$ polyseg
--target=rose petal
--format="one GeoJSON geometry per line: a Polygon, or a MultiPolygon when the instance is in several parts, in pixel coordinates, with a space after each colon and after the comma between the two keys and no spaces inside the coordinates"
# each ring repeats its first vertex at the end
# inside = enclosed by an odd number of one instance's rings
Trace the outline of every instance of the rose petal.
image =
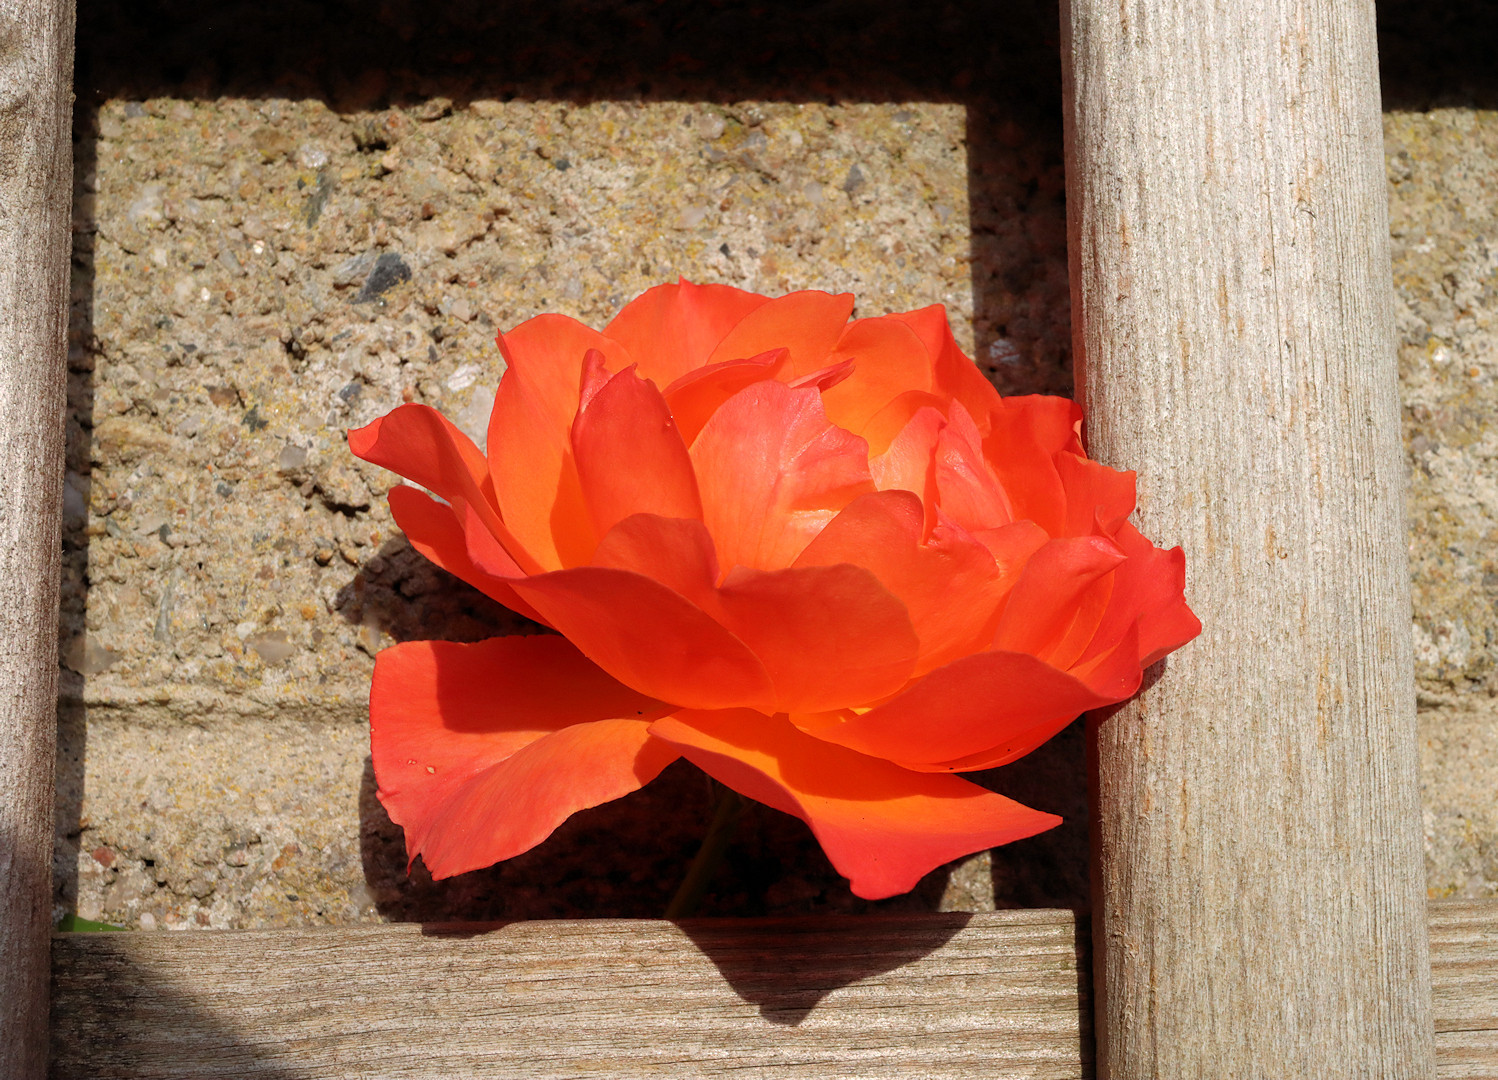
{"type": "Polygon", "coordinates": [[[1054,537],[1066,535],[1067,499],[1054,460],[1059,452],[1083,453],[1075,428],[1082,421],[1079,406],[1067,399],[1044,396],[1001,398],[1001,403],[990,415],[991,429],[984,441],[984,453],[1007,496],[1014,518],[1033,520],[1054,537]]]}
{"type": "Polygon", "coordinates": [[[1101,654],[1076,662],[1069,672],[1110,704],[1123,700],[1133,694],[1142,682],[1143,666],[1139,663],[1140,652],[1137,625],[1129,628],[1116,645],[1101,654]]]}
{"type": "Polygon", "coordinates": [[[1100,529],[1106,535],[1112,535],[1134,509],[1136,496],[1135,473],[1118,471],[1071,452],[1063,451],[1054,456],[1053,460],[1067,500],[1066,536],[1087,536],[1100,529]]]}
{"type": "Polygon", "coordinates": [[[730,573],[718,593],[715,614],[762,661],[775,688],[773,712],[814,711],[861,704],[888,696],[909,681],[920,645],[905,606],[866,568],[846,564],[766,571],[739,568],[730,573]]]}
{"type": "Polygon", "coordinates": [[[792,389],[814,388],[823,393],[825,402],[825,393],[844,382],[854,374],[855,362],[851,359],[846,359],[788,381],[787,385],[792,389]]]}
{"type": "MultiPolygon", "coordinates": [[[[1105,654],[1072,669],[1069,674],[1089,688],[1103,704],[1092,708],[1113,704],[1131,696],[1141,683],[1141,669],[1137,662],[1138,650],[1136,633],[1131,627],[1121,641],[1105,654]]],[[[934,771],[965,772],[997,768],[1027,755],[1070,724],[1076,717],[1063,715],[1023,730],[1010,732],[993,746],[983,751],[927,766],[934,771]]]]}
{"type": "Polygon", "coordinates": [[[1083,417],[1080,406],[1071,399],[1048,395],[1019,395],[999,398],[999,413],[993,417],[996,423],[1002,418],[1005,428],[1023,432],[1036,443],[1042,453],[1051,456],[1061,452],[1067,452],[1086,455],[1079,436],[1083,417]]]}
{"type": "Polygon", "coordinates": [[[587,566],[550,573],[514,582],[515,591],[589,658],[625,684],[651,696],[683,707],[704,708],[748,707],[769,709],[774,696],[771,682],[761,662],[741,640],[674,590],[640,574],[608,567],[587,566]]]}
{"type": "Polygon", "coordinates": [[[868,569],[906,607],[920,643],[914,674],[919,675],[988,644],[996,628],[999,601],[1014,581],[1000,576],[993,557],[984,546],[945,518],[923,541],[924,513],[920,500],[908,491],[883,491],[856,499],[825,527],[796,560],[795,567],[852,563],[868,569]]]}
{"type": "Polygon", "coordinates": [[[889,450],[896,438],[906,430],[914,418],[924,410],[928,410],[938,418],[938,422],[932,429],[932,446],[934,442],[935,433],[945,421],[948,400],[924,391],[908,391],[897,396],[865,423],[859,433],[869,443],[871,463],[889,450]]]}
{"type": "Polygon", "coordinates": [[[1184,601],[1185,561],[1181,548],[1157,549],[1128,522],[1123,522],[1112,538],[1128,557],[1114,572],[1115,584],[1108,608],[1100,621],[1091,644],[1078,662],[1083,662],[1113,646],[1130,628],[1137,627],[1140,663],[1146,667],[1195,638],[1202,630],[1201,624],[1184,601]]]}
{"type": "Polygon", "coordinates": [[[768,302],[766,297],[724,285],[698,285],[682,280],[677,283],[655,286],[627,304],[604,330],[604,335],[624,346],[640,366],[641,374],[663,387],[706,364],[710,355],[722,339],[752,311],[768,302]]]}
{"type": "Polygon", "coordinates": [[[363,428],[348,432],[350,450],[357,456],[395,471],[452,503],[469,506],[487,531],[501,543],[518,566],[530,573],[538,568],[533,556],[497,513],[487,460],[470,439],[438,412],[425,405],[405,404],[363,428]]]}
{"type": "Polygon", "coordinates": [[[716,363],[761,354],[767,350],[784,347],[789,350],[791,370],[797,375],[804,375],[823,367],[842,333],[854,306],[853,294],[833,295],[818,291],[800,291],[775,298],[749,312],[715,347],[707,362],[716,363]]]}
{"type": "Polygon", "coordinates": [[[435,879],[478,869],[525,852],[543,841],[573,813],[622,797],[649,783],[679,755],[669,745],[650,736],[647,723],[631,720],[606,720],[569,727],[534,742],[465,783],[443,804],[432,827],[414,838],[407,832],[408,851],[420,855],[435,879]]]}
{"type": "Polygon", "coordinates": [[[440,413],[425,404],[405,404],[362,428],[348,431],[350,450],[358,457],[391,470],[447,499],[458,497],[491,503],[487,460],[470,439],[440,413]]]}
{"type": "MultiPolygon", "coordinates": [[[[811,735],[913,769],[946,769],[945,762],[987,752],[1025,731],[1051,722],[1065,723],[1086,711],[1121,699],[1098,692],[1075,675],[1055,669],[1030,654],[996,651],[969,655],[934,671],[894,698],[862,714],[851,712],[813,716],[792,716],[792,720],[811,735]]],[[[1137,663],[1133,669],[1134,688],[1139,682],[1137,663]]],[[[1115,674],[1112,669],[1099,675],[1100,680],[1115,674]]]]}
{"type": "MultiPolygon", "coordinates": [[[[582,371],[587,353],[595,349],[602,354],[608,372],[620,371],[634,362],[629,350],[619,342],[569,317],[556,314],[542,314],[498,335],[497,343],[508,367],[500,383],[522,384],[557,446],[565,445],[572,420],[577,410],[582,371]]],[[[491,415],[488,450],[491,460],[494,456],[495,416],[491,415]]]]}
{"type": "Polygon", "coordinates": [[[926,771],[955,773],[981,771],[1001,767],[1029,754],[1059,733],[1076,720],[1074,716],[1054,719],[1028,729],[1011,734],[993,747],[980,753],[924,767],[926,771]]]}
{"type": "Polygon", "coordinates": [[[985,546],[995,560],[997,575],[1011,586],[1017,578],[1032,555],[1050,542],[1050,537],[1041,527],[1029,520],[1020,520],[995,529],[981,530],[970,535],[985,546]]]}
{"type": "Polygon", "coordinates": [[[1107,595],[1097,598],[1099,588],[1113,589],[1110,573],[1127,558],[1107,537],[1090,536],[1052,540],[1029,558],[1006,604],[992,643],[997,650],[1029,653],[1065,670],[1076,659],[1093,636],[1106,605],[1107,595]]]}
{"type": "Polygon", "coordinates": [[[846,327],[828,358],[829,363],[851,360],[854,366],[851,378],[823,392],[824,407],[831,422],[856,434],[862,434],[864,426],[902,393],[927,390],[931,385],[932,361],[919,337],[903,321],[888,316],[855,320],[846,327]]]}
{"type": "Polygon", "coordinates": [[[1053,645],[1038,654],[1050,664],[1066,670],[1072,669],[1088,650],[1111,598],[1117,575],[1105,572],[1083,589],[1079,590],[1068,606],[1074,609],[1068,628],[1058,637],[1053,645]]]}
{"type": "Polygon", "coordinates": [[[817,710],[877,700],[899,689],[909,678],[919,645],[905,608],[868,569],[851,565],[817,566],[766,572],[739,569],[730,574],[721,588],[716,587],[717,565],[710,537],[701,522],[638,514],[621,522],[601,541],[594,563],[645,575],[673,589],[715,620],[759,658],[775,687],[769,711],[817,710]]]}
{"type": "MultiPolygon", "coordinates": [[[[1182,598],[1170,601],[1167,606],[1140,616],[1140,664],[1147,668],[1197,637],[1203,629],[1202,624],[1182,598]]],[[[1175,556],[1183,573],[1184,569],[1184,556],[1180,548],[1173,548],[1168,554],[1175,556]]]]}
{"type": "Polygon", "coordinates": [[[859,438],[828,424],[816,390],[793,390],[778,382],[767,381],[749,386],[720,407],[699,434],[690,451],[702,498],[703,515],[723,566],[773,569],[788,566],[823,525],[854,498],[874,489],[868,470],[866,444],[859,438]]]}
{"type": "Polygon", "coordinates": [[[663,517],[641,513],[622,520],[604,536],[594,554],[593,565],[633,572],[661,583],[705,611],[711,611],[716,605],[716,591],[719,569],[711,537],[700,520],[663,517]]]}
{"type": "Polygon", "coordinates": [[[421,856],[436,879],[486,866],[520,853],[540,842],[571,813],[618,797],[645,784],[678,755],[648,733],[648,723],[668,710],[660,703],[633,692],[597,669],[560,636],[497,638],[471,645],[446,642],[410,642],[382,651],[376,661],[371,694],[371,745],[380,798],[394,822],[404,827],[410,859],[421,856]]]}
{"type": "Polygon", "coordinates": [[[932,360],[933,370],[932,382],[941,396],[959,401],[975,420],[983,434],[987,434],[990,413],[1001,400],[998,392],[972,361],[960,349],[953,338],[943,305],[937,304],[918,310],[889,316],[907,324],[922,342],[932,360]]]}
{"type": "Polygon", "coordinates": [[[479,536],[471,537],[450,506],[440,503],[411,486],[396,486],[387,494],[392,515],[412,546],[428,560],[511,609],[538,622],[544,622],[534,610],[514,593],[508,582],[523,573],[505,551],[481,526],[474,531],[479,536]],[[470,554],[470,540],[489,537],[491,543],[483,555],[470,554]]]}
{"type": "Polygon", "coordinates": [[[910,492],[920,498],[925,509],[927,527],[933,525],[936,500],[935,456],[938,442],[946,425],[945,416],[935,408],[923,407],[916,411],[896,436],[891,440],[883,453],[870,459],[871,476],[878,490],[902,490],[910,492]]]}
{"type": "Polygon", "coordinates": [[[616,718],[655,720],[670,708],[621,684],[588,660],[569,641],[555,634],[490,638],[476,643],[412,640],[379,652],[371,689],[372,751],[382,794],[403,806],[429,806],[434,798],[542,736],[576,724],[616,718]]]}
{"type": "Polygon", "coordinates": [[[998,482],[985,459],[982,437],[974,421],[961,404],[952,402],[945,425],[939,433],[933,459],[933,473],[940,507],[964,528],[972,532],[1003,526],[1020,517],[1011,506],[1004,487],[998,482]]]}
{"type": "Polygon", "coordinates": [[[917,773],[810,738],[782,720],[741,711],[721,713],[682,713],[656,722],[650,729],[706,772],[738,792],[807,822],[836,870],[848,878],[854,894],[875,900],[910,890],[928,871],[959,856],[1031,836],[1059,824],[1060,818],[1024,806],[957,777],[917,773]]]}
{"type": "Polygon", "coordinates": [[[636,513],[700,519],[702,511],[692,464],[665,400],[652,382],[639,378],[632,366],[610,377],[604,370],[602,355],[594,350],[584,376],[583,403],[572,425],[572,444],[582,494],[597,533],[601,536],[621,520],[636,513]]]}
{"type": "Polygon", "coordinates": [[[783,370],[788,370],[789,350],[780,348],[746,359],[728,361],[691,371],[671,383],[663,393],[684,441],[689,447],[716,409],[738,392],[755,383],[779,377],[783,370]]]}
{"type": "Polygon", "coordinates": [[[578,408],[582,371],[588,352],[598,350],[608,371],[621,371],[632,362],[624,347],[571,318],[544,314],[499,337],[499,346],[509,365],[498,389],[488,428],[488,455],[495,493],[507,526],[533,556],[538,571],[586,562],[598,538],[584,503],[572,453],[570,429],[578,408]]]}
{"type": "Polygon", "coordinates": [[[490,422],[488,439],[493,483],[508,526],[534,558],[537,570],[557,569],[589,553],[595,538],[582,496],[570,445],[557,441],[549,421],[519,378],[507,375],[500,384],[490,422]]]}

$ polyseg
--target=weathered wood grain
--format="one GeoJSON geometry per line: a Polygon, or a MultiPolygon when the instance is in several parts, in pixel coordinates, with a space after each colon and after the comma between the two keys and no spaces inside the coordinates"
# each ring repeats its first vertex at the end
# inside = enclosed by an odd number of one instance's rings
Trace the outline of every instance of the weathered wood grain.
{"type": "MultiPolygon", "coordinates": [[[[683,922],[536,922],[461,929],[392,925],[339,929],[58,935],[53,939],[53,1080],[177,1078],[349,1078],[702,1076],[728,1071],[779,1078],[884,1076],[1032,1078],[1092,1076],[1088,926],[1071,912],[1038,910],[975,915],[683,922]]],[[[1430,919],[1439,1077],[1498,1078],[1498,900],[1435,902],[1430,919]]]]}
{"type": "Polygon", "coordinates": [[[789,1078],[900,1077],[1070,1078],[1090,1075],[1090,1002],[1077,972],[1087,970],[1087,935],[1071,911],[1026,911],[993,914],[763,920],[532,922],[446,932],[412,925],[306,930],[60,935],[54,940],[53,1077],[57,1080],[208,1078],[689,1077],[726,1074],[789,1078]]]}
{"type": "Polygon", "coordinates": [[[1451,900],[1432,903],[1430,923],[1435,1041],[1438,1077],[1465,1080],[1498,1080],[1498,901],[1451,900]]]}
{"type": "Polygon", "coordinates": [[[1093,729],[1096,805],[1093,856],[1100,1075],[1426,1078],[1432,1067],[1404,505],[1373,0],[1070,0],[1064,6],[1069,229],[1077,384],[1091,450],[1102,462],[1139,472],[1139,527],[1154,541],[1186,549],[1189,599],[1206,627],[1198,641],[1168,659],[1152,688],[1093,729]]]}
{"type": "Polygon", "coordinates": [[[0,1076],[22,1080],[42,1077],[46,1063],[47,951],[50,924],[57,631],[70,208],[72,188],[71,139],[73,4],[67,0],[0,0],[0,582],[5,598],[0,605],[0,1076]]]}

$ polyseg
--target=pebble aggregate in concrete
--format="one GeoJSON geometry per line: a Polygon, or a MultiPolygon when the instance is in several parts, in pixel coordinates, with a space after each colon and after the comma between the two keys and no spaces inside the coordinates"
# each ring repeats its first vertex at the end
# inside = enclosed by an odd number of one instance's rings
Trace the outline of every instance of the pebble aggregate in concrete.
{"type": "MultiPolygon", "coordinates": [[[[434,102],[343,117],[317,101],[106,101],[79,168],[67,579],[61,652],[73,783],[64,785],[59,865],[60,904],[125,924],[244,926],[276,921],[659,913],[699,838],[707,799],[685,765],[623,804],[583,815],[534,855],[448,885],[406,875],[401,844],[364,776],[366,703],[373,654],[393,641],[436,636],[465,640],[535,628],[427,564],[401,540],[382,497],[396,478],[349,456],[342,435],[408,400],[438,406],[480,442],[502,366],[493,334],[547,310],[602,326],[627,299],[662,279],[722,280],[771,294],[808,286],[855,293],[861,315],[945,303],[964,348],[973,349],[966,113],[954,104],[686,104],[434,102]]],[[[987,349],[995,381],[1065,388],[1066,276],[1058,163],[1024,144],[1005,163],[1038,207],[997,227],[1008,240],[1013,325],[987,349]]],[[[997,858],[980,855],[885,907],[1068,903],[1085,888],[1083,807],[1075,783],[1031,785],[1069,818],[1068,827],[997,858]]],[[[739,860],[712,899],[717,911],[862,910],[795,822],[746,824],[739,860]]],[[[1075,778],[1080,745],[1073,736],[1036,761],[1075,778]]]]}
{"type": "MultiPolygon", "coordinates": [[[[105,105],[78,215],[80,257],[91,260],[92,284],[79,274],[73,462],[68,477],[74,528],[66,591],[63,663],[85,677],[85,703],[169,722],[199,721],[204,715],[359,719],[374,651],[410,636],[476,637],[521,624],[470,591],[459,597],[398,537],[382,495],[397,478],[348,455],[343,434],[410,400],[438,406],[481,443],[502,364],[493,336],[543,311],[560,311],[601,327],[625,301],[662,279],[724,280],[770,294],[810,286],[856,293],[862,315],[944,302],[971,349],[971,295],[962,110],[953,106],[684,105],[478,103],[340,117],[319,103],[147,101],[133,118],[124,102],[105,105]]],[[[1050,250],[1049,288],[1065,291],[1064,257],[1050,250]]]]}
{"type": "MultiPolygon", "coordinates": [[[[79,835],[59,844],[57,874],[76,890],[77,912],[86,918],[149,928],[237,927],[398,920],[553,918],[586,915],[659,918],[699,841],[712,796],[703,774],[681,762],[630,798],[577,814],[538,849],[496,867],[434,884],[419,863],[408,876],[401,834],[377,804],[362,726],[251,719],[208,727],[91,722],[87,730],[87,762],[64,762],[67,787],[83,789],[79,835]]],[[[704,914],[993,909],[997,897],[1008,906],[1049,906],[1060,900],[1034,890],[1058,875],[1055,842],[1026,841],[991,858],[987,851],[929,876],[909,895],[874,904],[853,897],[798,821],[755,804],[739,825],[731,859],[716,879],[704,914]]],[[[1081,748],[1075,731],[1030,764],[1016,796],[1045,799],[1046,772],[1065,771],[1068,756],[1081,748]]],[[[1075,825],[1062,838],[1077,844],[1075,825]]]]}
{"type": "MultiPolygon", "coordinates": [[[[709,797],[698,775],[679,765],[637,796],[574,818],[536,853],[444,884],[405,870],[400,838],[373,798],[362,712],[372,654],[390,641],[430,636],[472,639],[526,625],[415,557],[394,532],[381,498],[391,478],[342,454],[342,432],[405,400],[429,401],[478,434],[500,369],[493,332],[546,309],[601,323],[635,291],[675,273],[775,292],[804,285],[855,290],[865,313],[945,301],[964,344],[1004,392],[1067,392],[1070,381],[1061,161],[1055,116],[1024,104],[1054,95],[1054,12],[1014,4],[1006,34],[978,39],[955,6],[925,19],[899,8],[817,9],[810,30],[837,24],[835,66],[817,59],[825,45],[793,20],[762,28],[768,52],[748,58],[720,43],[746,36],[739,4],[691,14],[658,3],[641,23],[628,5],[512,7],[507,25],[458,5],[408,49],[412,11],[241,5],[220,14],[235,34],[204,42],[188,11],[157,24],[82,4],[64,594],[57,909],[144,927],[658,913],[696,842],[709,797]],[[507,87],[474,65],[474,46],[503,58],[507,87]],[[848,76],[854,53],[878,69],[876,80],[848,76]],[[775,91],[725,98],[719,85],[775,91]]],[[[1386,129],[1407,448],[1428,881],[1432,895],[1498,895],[1498,737],[1493,634],[1498,620],[1495,345],[1498,113],[1446,108],[1389,113],[1386,129]]],[[[895,906],[960,909],[1087,904],[1080,730],[1075,726],[1035,755],[992,776],[998,789],[1068,817],[1062,830],[939,871],[895,906]]],[[[756,810],[705,910],[714,914],[860,910],[795,821],[756,810]]],[[[1381,43],[1388,69],[1398,71],[1406,32],[1381,43]]]]}
{"type": "Polygon", "coordinates": [[[1385,123],[1400,370],[1408,461],[1416,672],[1421,704],[1422,774],[1429,892],[1434,896],[1498,896],[1498,566],[1498,112],[1442,108],[1431,112],[1389,114],[1385,123]]]}

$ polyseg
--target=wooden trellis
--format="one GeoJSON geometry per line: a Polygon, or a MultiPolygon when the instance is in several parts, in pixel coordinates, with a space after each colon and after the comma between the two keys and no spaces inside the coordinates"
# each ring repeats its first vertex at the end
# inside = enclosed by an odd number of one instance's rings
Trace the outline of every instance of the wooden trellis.
{"type": "Polygon", "coordinates": [[[1169,661],[1138,700],[1093,727],[1095,917],[1052,911],[834,921],[521,923],[492,928],[376,927],[307,931],[49,936],[59,516],[62,468],[73,13],[69,0],[0,0],[0,581],[0,1076],[36,1080],[48,1073],[49,954],[55,1009],[52,1074],[63,1077],[700,1075],[730,1064],[777,1076],[884,1075],[1155,1076],[1498,1076],[1498,902],[1425,903],[1422,882],[1401,473],[1372,3],[1362,0],[1075,0],[1063,5],[1070,233],[1078,383],[1095,455],[1140,470],[1146,532],[1187,549],[1204,637],[1169,661]]]}

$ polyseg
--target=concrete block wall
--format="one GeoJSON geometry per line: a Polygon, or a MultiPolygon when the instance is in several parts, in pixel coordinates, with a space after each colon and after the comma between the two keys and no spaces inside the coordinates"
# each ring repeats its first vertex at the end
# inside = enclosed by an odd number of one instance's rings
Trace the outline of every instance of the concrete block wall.
{"type": "MultiPolygon", "coordinates": [[[[945,302],[961,340],[1003,392],[1069,392],[1070,341],[1053,8],[1015,4],[1007,35],[991,35],[977,7],[825,6],[761,26],[750,7],[516,5],[508,22],[458,4],[431,25],[403,7],[230,7],[216,31],[186,10],[141,23],[107,5],[81,12],[63,628],[57,910],[147,928],[377,920],[658,914],[697,844],[709,797],[698,773],[680,764],[639,795],[578,816],[533,854],[444,884],[406,869],[400,838],[372,795],[364,707],[373,653],[396,640],[436,636],[467,640],[526,629],[523,621],[432,567],[404,545],[382,501],[394,478],[347,455],[342,434],[408,399],[432,403],[477,437],[502,368],[493,334],[545,310],[601,325],[636,292],[679,274],[773,293],[804,287],[854,290],[861,315],[945,302]]],[[[1498,112],[1392,109],[1386,127],[1407,442],[1430,891],[1435,895],[1498,894],[1498,676],[1493,663],[1498,611],[1498,339],[1498,112]]],[[[1066,816],[1062,829],[940,871],[888,909],[1086,905],[1086,828],[1080,733],[1075,726],[1033,756],[989,776],[996,789],[1066,816]]],[[[860,910],[798,822],[756,809],[704,911],[719,914],[860,910]]]]}

